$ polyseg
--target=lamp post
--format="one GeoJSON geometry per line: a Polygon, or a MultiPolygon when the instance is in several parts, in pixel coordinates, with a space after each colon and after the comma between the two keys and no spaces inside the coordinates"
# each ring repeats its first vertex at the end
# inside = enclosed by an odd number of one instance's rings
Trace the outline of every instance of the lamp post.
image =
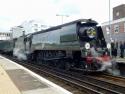
{"type": "MultiPolygon", "coordinates": [[[[111,33],[112,34],[111,24],[110,20],[111,21],[110,15],[111,17],[110,12],[110,0],[109,1],[109,32],[110,42],[110,46],[112,41],[111,33]]],[[[110,55],[112,58],[111,49],[112,51],[112,46],[111,46],[110,51],[110,55]]]]}
{"type": "Polygon", "coordinates": [[[63,17],[70,17],[68,15],[64,15],[56,14],[56,16],[60,16],[62,20],[62,25],[63,23],[63,17]]]}
{"type": "Polygon", "coordinates": [[[110,22],[111,20],[110,15],[111,17],[110,12],[110,0],[109,1],[109,26],[110,38],[111,41],[111,23],[110,22]]]}

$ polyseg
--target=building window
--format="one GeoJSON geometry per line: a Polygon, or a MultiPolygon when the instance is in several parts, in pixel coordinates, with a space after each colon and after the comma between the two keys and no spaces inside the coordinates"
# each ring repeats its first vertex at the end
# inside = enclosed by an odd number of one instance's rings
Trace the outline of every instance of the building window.
{"type": "Polygon", "coordinates": [[[109,35],[110,33],[110,27],[108,26],[106,26],[105,30],[106,28],[106,34],[109,35]]]}
{"type": "Polygon", "coordinates": [[[117,33],[119,32],[119,25],[114,25],[114,32],[117,33]]]}
{"type": "Polygon", "coordinates": [[[108,26],[106,26],[106,31],[110,31],[110,27],[108,26]]]}
{"type": "Polygon", "coordinates": [[[116,12],[116,16],[119,16],[119,12],[116,12]]]}

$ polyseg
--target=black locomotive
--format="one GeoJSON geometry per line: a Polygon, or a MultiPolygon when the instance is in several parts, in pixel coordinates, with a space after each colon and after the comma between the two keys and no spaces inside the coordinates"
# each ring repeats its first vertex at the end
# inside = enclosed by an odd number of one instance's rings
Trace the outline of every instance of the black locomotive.
{"type": "MultiPolygon", "coordinates": [[[[105,55],[106,56],[105,51],[106,53],[107,47],[106,49],[106,44],[101,27],[99,26],[97,26],[97,22],[93,20],[89,19],[78,19],[80,20],[72,21],[72,22],[57,26],[49,28],[45,30],[31,34],[22,36],[15,40],[14,45],[13,54],[16,56],[20,59],[28,60],[28,62],[33,61],[40,64],[45,64],[60,68],[69,70],[70,69],[75,69],[89,71],[102,71],[106,69],[106,68],[107,67],[103,66],[103,60],[105,59],[101,58],[105,55]],[[102,69],[102,67],[105,67],[105,68],[102,69]]],[[[105,62],[106,62],[110,65],[109,66],[111,65],[110,59],[106,59],[105,62]]],[[[109,57],[108,54],[105,58],[109,57]]]]}

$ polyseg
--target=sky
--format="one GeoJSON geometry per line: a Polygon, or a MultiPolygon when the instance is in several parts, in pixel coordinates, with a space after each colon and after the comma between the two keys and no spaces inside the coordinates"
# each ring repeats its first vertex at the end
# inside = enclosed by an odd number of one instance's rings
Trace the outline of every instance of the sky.
{"type": "MultiPolygon", "coordinates": [[[[17,26],[21,24],[26,21],[34,20],[38,20],[42,22],[42,23],[50,26],[57,25],[62,23],[62,19],[61,16],[56,16],[57,14],[60,15],[67,15],[68,17],[63,16],[63,23],[82,18],[87,19],[91,18],[91,19],[95,20],[100,24],[109,20],[109,0],[0,0],[0,32],[8,32],[12,27],[17,26]]],[[[125,0],[110,0],[111,12],[111,20],[112,18],[112,8],[121,4],[125,4],[125,0]]]]}

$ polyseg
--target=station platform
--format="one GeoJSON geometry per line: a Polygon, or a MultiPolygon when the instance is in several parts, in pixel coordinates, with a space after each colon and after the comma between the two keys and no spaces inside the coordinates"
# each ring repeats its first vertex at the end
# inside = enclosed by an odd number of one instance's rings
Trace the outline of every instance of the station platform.
{"type": "Polygon", "coordinates": [[[116,62],[121,63],[125,63],[125,58],[116,58],[116,62]]]}
{"type": "Polygon", "coordinates": [[[2,56],[0,56],[0,94],[72,94],[72,93],[55,84],[33,72],[22,66],[2,56]]]}

